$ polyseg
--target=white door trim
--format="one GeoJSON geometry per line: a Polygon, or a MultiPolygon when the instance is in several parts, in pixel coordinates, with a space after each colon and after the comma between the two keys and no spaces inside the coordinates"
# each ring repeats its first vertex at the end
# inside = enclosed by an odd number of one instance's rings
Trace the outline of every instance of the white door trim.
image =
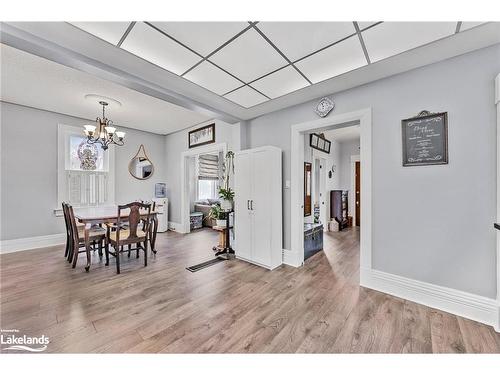
{"type": "Polygon", "coordinates": [[[372,250],[372,121],[371,108],[366,108],[361,110],[335,115],[325,118],[292,125],[291,132],[291,254],[286,255],[286,259],[295,259],[293,266],[302,266],[304,259],[303,232],[303,189],[304,181],[302,172],[304,159],[304,133],[315,129],[335,126],[356,121],[360,121],[360,160],[363,165],[363,175],[361,181],[361,189],[363,205],[362,217],[363,227],[360,232],[360,281],[363,286],[363,270],[371,270],[372,264],[371,254],[372,250]]]}
{"type": "MultiPolygon", "coordinates": [[[[495,101],[497,117],[497,158],[496,162],[497,166],[497,203],[496,222],[500,224],[500,74],[497,74],[495,81],[495,101]]],[[[495,329],[500,333],[500,230],[496,230],[497,247],[496,245],[497,255],[496,257],[497,261],[497,296],[498,314],[495,329]]]]}
{"type": "Polygon", "coordinates": [[[353,155],[352,154],[350,164],[351,162],[351,190],[350,195],[351,195],[349,204],[352,208],[353,226],[356,226],[356,204],[355,173],[356,173],[355,164],[356,162],[360,161],[360,155],[353,155]]]}
{"type": "Polygon", "coordinates": [[[188,185],[189,187],[189,170],[187,164],[189,158],[201,154],[218,151],[222,151],[225,155],[227,151],[227,143],[223,143],[211,144],[198,147],[182,152],[181,157],[181,172],[180,176],[181,182],[181,221],[180,226],[175,230],[181,233],[190,233],[190,207],[188,185]]]}

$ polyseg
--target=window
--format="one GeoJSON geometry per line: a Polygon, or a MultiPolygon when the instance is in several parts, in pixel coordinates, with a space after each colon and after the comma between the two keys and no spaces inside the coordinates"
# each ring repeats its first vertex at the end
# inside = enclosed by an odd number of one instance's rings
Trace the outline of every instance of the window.
{"type": "Polygon", "coordinates": [[[218,181],[214,180],[204,180],[200,179],[199,181],[198,179],[198,200],[214,199],[218,198],[218,181]]]}
{"type": "Polygon", "coordinates": [[[198,200],[214,199],[218,199],[218,192],[220,175],[219,154],[203,154],[198,156],[197,161],[197,171],[198,179],[197,192],[198,200]]]}
{"type": "Polygon", "coordinates": [[[58,203],[65,201],[76,207],[111,205],[114,201],[114,175],[112,166],[114,158],[113,148],[105,151],[98,145],[90,145],[86,143],[86,138],[82,133],[82,129],[78,127],[73,127],[59,124],[58,137],[58,203]]]}

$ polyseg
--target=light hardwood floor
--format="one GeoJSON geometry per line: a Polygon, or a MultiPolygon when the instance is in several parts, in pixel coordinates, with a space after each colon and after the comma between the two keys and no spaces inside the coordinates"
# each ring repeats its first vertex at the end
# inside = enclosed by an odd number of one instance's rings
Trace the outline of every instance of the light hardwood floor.
{"type": "Polygon", "coordinates": [[[143,268],[143,259],[122,257],[122,275],[116,275],[114,259],[107,268],[95,253],[90,273],[85,273],[82,256],[75,270],[64,260],[62,246],[1,255],[1,329],[20,329],[22,334],[33,335],[44,334],[50,338],[48,352],[150,352],[181,353],[193,352],[378,353],[427,353],[500,352],[500,336],[491,327],[378,292],[359,287],[359,233],[355,228],[344,232],[325,234],[325,250],[306,261],[305,266],[297,269],[284,265],[272,272],[238,260],[223,262],[195,273],[188,272],[185,267],[210,259],[212,255],[211,246],[217,242],[217,232],[203,230],[187,235],[169,232],[158,236],[158,255],[151,258],[147,268],[143,268]]]}

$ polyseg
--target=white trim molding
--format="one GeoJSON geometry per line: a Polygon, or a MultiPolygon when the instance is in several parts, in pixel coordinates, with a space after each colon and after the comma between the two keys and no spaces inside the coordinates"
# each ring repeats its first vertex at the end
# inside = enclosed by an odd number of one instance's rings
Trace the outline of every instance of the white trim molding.
{"type": "Polygon", "coordinates": [[[187,164],[189,158],[200,154],[218,151],[222,151],[225,156],[228,148],[227,143],[223,142],[224,143],[215,143],[190,149],[181,153],[181,172],[180,176],[181,182],[181,222],[176,231],[183,233],[190,233],[190,198],[188,188],[189,190],[189,168],[187,164]]]}
{"type": "MultiPolygon", "coordinates": [[[[495,81],[495,101],[497,117],[497,142],[496,146],[497,150],[497,158],[496,162],[497,166],[497,203],[496,222],[500,224],[500,74],[497,74],[495,81]]],[[[497,266],[497,303],[500,307],[500,230],[496,230],[496,246],[497,254],[496,252],[497,266]]],[[[500,313],[496,320],[497,327],[500,327],[500,313]]]]}
{"type": "Polygon", "coordinates": [[[0,254],[4,254],[9,253],[34,249],[60,245],[64,244],[66,240],[66,236],[65,232],[60,234],[55,234],[49,235],[15,239],[9,240],[4,240],[0,241],[0,254]]]}
{"type": "Polygon", "coordinates": [[[364,275],[361,286],[399,297],[414,302],[483,323],[489,325],[493,326],[496,331],[500,333],[499,319],[500,311],[500,307],[495,299],[485,297],[412,279],[372,269],[365,269],[360,273],[364,275]]]}
{"type": "Polygon", "coordinates": [[[283,264],[288,265],[294,267],[300,267],[302,263],[299,263],[298,259],[300,258],[298,253],[285,249],[283,249],[283,256],[282,260],[283,264]]]}
{"type": "Polygon", "coordinates": [[[183,229],[183,225],[180,223],[169,221],[168,224],[168,230],[171,230],[183,234],[187,232],[184,232],[183,229]]]}
{"type": "Polygon", "coordinates": [[[291,250],[287,256],[295,255],[297,259],[289,263],[293,264],[302,265],[304,261],[303,222],[303,199],[304,179],[303,175],[304,149],[304,134],[317,129],[336,128],[360,124],[360,160],[363,166],[361,181],[361,199],[363,206],[361,213],[361,220],[363,224],[360,230],[360,261],[361,269],[371,269],[372,235],[372,113],[371,107],[356,111],[334,115],[324,118],[292,125],[291,131],[291,250]]]}

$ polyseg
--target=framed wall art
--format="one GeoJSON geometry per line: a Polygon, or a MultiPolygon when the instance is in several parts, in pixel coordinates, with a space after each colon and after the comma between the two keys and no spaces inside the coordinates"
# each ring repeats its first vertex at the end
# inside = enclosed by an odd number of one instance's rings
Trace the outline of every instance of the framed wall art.
{"type": "Polygon", "coordinates": [[[215,142],[215,123],[213,124],[207,125],[191,131],[189,131],[188,136],[188,147],[191,148],[213,143],[215,142]]]}
{"type": "Polygon", "coordinates": [[[431,113],[428,111],[421,111],[417,116],[402,120],[402,158],[403,166],[414,166],[431,165],[448,164],[448,129],[447,112],[437,113],[431,113]]]}

